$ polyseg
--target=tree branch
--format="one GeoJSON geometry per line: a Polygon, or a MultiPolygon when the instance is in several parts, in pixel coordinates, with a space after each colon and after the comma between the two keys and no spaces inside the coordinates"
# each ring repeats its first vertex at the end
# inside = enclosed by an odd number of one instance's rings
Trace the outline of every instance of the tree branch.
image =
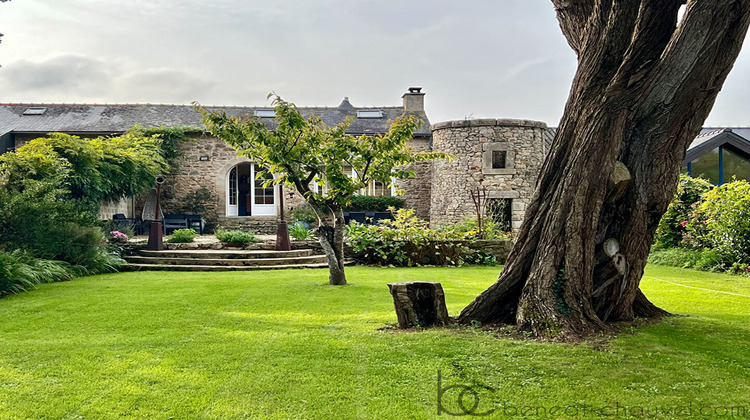
{"type": "Polygon", "coordinates": [[[579,55],[582,48],[584,39],[585,29],[590,18],[594,11],[595,5],[595,0],[551,0],[555,8],[561,29],[571,48],[579,55]]]}

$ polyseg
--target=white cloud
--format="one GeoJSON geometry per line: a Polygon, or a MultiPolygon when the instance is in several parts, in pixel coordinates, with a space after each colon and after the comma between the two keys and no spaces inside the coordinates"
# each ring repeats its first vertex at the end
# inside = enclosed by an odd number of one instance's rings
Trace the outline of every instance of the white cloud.
{"type": "MultiPolygon", "coordinates": [[[[359,106],[397,105],[407,86],[424,86],[427,112],[433,122],[467,116],[536,118],[556,125],[562,112],[575,68],[575,57],[561,35],[550,0],[478,0],[464,3],[453,0],[318,0],[241,1],[237,0],[136,0],[119,2],[94,0],[20,0],[0,4],[0,27],[5,35],[0,50],[0,101],[89,102],[148,102],[185,103],[195,100],[205,104],[246,105],[265,103],[266,94],[272,90],[301,105],[336,106],[345,95],[359,106]]],[[[740,58],[709,121],[750,125],[743,100],[750,95],[750,60],[740,58]]]]}

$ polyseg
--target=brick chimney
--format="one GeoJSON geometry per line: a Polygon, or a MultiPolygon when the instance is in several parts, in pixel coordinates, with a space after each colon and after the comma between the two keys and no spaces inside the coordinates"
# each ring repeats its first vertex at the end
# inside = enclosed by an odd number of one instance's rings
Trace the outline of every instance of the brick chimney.
{"type": "Polygon", "coordinates": [[[403,102],[403,107],[405,112],[424,112],[424,96],[425,94],[421,92],[422,88],[420,87],[409,87],[408,92],[402,96],[403,102]]]}

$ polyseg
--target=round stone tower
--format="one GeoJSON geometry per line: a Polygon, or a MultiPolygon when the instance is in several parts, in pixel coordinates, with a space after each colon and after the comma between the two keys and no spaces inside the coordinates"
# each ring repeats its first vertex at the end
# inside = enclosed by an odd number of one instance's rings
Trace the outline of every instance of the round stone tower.
{"type": "Polygon", "coordinates": [[[476,214],[470,191],[486,187],[487,195],[486,215],[515,231],[520,227],[526,207],[533,194],[536,181],[547,152],[545,142],[546,124],[538,121],[507,119],[478,119],[442,122],[432,125],[433,150],[449,153],[456,157],[453,161],[434,160],[431,194],[430,219],[433,226],[442,222],[458,221],[476,214]]]}

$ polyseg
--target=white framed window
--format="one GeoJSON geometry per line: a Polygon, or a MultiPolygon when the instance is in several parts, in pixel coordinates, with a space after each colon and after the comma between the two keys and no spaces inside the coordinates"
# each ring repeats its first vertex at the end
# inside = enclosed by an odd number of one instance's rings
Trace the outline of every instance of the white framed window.
{"type": "MultiPolygon", "coordinates": [[[[379,196],[395,196],[396,190],[393,180],[390,184],[386,184],[379,181],[371,180],[366,187],[359,190],[358,195],[379,196]]],[[[351,178],[355,178],[357,175],[355,170],[350,166],[344,166],[344,173],[351,178]]]]}
{"type": "Polygon", "coordinates": [[[237,171],[237,167],[233,167],[230,172],[229,179],[228,192],[229,206],[237,206],[238,202],[238,192],[237,171]]]}

